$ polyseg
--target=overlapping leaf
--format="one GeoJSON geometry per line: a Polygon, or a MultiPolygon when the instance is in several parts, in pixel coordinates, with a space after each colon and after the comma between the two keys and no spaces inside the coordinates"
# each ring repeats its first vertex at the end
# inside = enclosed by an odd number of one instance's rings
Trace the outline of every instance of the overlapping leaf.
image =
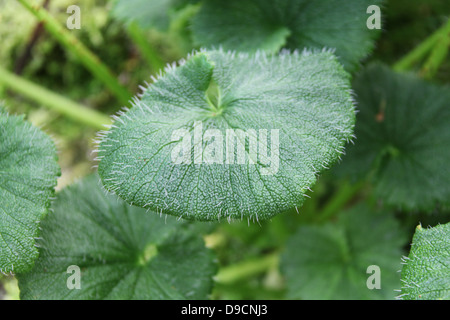
{"type": "Polygon", "coordinates": [[[54,211],[42,223],[42,236],[40,254],[35,266],[29,273],[19,275],[19,284],[22,299],[206,299],[212,287],[212,276],[217,272],[212,253],[206,248],[200,235],[191,230],[189,225],[171,218],[166,219],[144,209],[129,206],[114,196],[107,195],[101,190],[98,175],[93,175],[80,182],[60,192],[53,206],[54,211]],[[79,279],[80,289],[71,289],[66,284],[71,276],[69,266],[78,266],[82,272],[79,279]]]}
{"type": "Polygon", "coordinates": [[[189,3],[195,3],[200,1],[198,0],[124,0],[116,0],[111,14],[118,19],[127,22],[135,22],[142,28],[156,28],[162,30],[167,29],[170,23],[170,13],[175,10],[189,3]]]}
{"type": "Polygon", "coordinates": [[[310,1],[306,0],[230,0],[226,1],[218,0],[207,0],[203,5],[200,11],[193,20],[193,35],[198,45],[207,47],[214,46],[221,46],[226,49],[254,52],[259,49],[275,52],[282,48],[336,48],[336,53],[347,68],[354,68],[360,60],[366,56],[373,46],[373,39],[378,35],[379,31],[368,29],[366,23],[369,16],[366,12],[369,5],[380,5],[382,1],[364,0],[341,1],[335,0],[310,1]]]}
{"type": "Polygon", "coordinates": [[[433,228],[425,229],[419,225],[416,230],[411,247],[409,257],[405,259],[405,264],[403,267],[401,276],[403,284],[399,298],[407,300],[417,300],[422,299],[426,300],[437,299],[450,299],[450,223],[443,225],[439,225],[433,228]]]}
{"type": "Polygon", "coordinates": [[[54,143],[47,135],[24,120],[22,116],[12,116],[3,111],[0,105],[0,271],[4,273],[22,272],[30,269],[38,255],[38,251],[35,245],[35,239],[39,234],[39,221],[46,215],[54,189],[59,171],[54,143]]]}
{"type": "Polygon", "coordinates": [[[306,191],[316,180],[316,175],[336,160],[351,136],[354,123],[354,109],[349,89],[349,76],[331,53],[325,52],[284,53],[270,57],[260,53],[253,55],[227,53],[219,51],[197,53],[179,67],[167,69],[167,73],[147,89],[132,109],[121,115],[103,139],[99,148],[99,173],[106,188],[114,192],[129,203],[189,219],[209,220],[246,218],[252,220],[265,219],[291,208],[301,205],[306,191]],[[239,136],[239,130],[249,136],[239,136]],[[227,134],[233,142],[228,145],[227,134]]]}
{"type": "Polygon", "coordinates": [[[400,259],[402,252],[401,248],[407,241],[406,234],[400,230],[398,223],[388,214],[375,212],[363,205],[358,205],[348,211],[341,213],[337,222],[323,225],[311,225],[301,226],[288,242],[281,264],[282,271],[286,278],[289,298],[314,299],[337,299],[341,300],[350,299],[394,299],[394,290],[400,285],[400,279],[398,271],[401,267],[400,259]],[[380,272],[379,277],[380,289],[374,288],[370,289],[367,285],[368,278],[372,275],[372,271],[367,272],[369,266],[378,266],[380,272]]]}
{"type": "Polygon", "coordinates": [[[348,174],[357,179],[361,179],[369,176],[374,185],[374,194],[387,204],[409,210],[431,210],[438,205],[448,205],[450,200],[450,139],[450,88],[437,86],[416,78],[411,75],[396,74],[384,66],[375,64],[368,67],[354,80],[354,89],[357,97],[359,112],[357,118],[355,145],[346,150],[347,155],[338,169],[342,172],[348,174]]]}

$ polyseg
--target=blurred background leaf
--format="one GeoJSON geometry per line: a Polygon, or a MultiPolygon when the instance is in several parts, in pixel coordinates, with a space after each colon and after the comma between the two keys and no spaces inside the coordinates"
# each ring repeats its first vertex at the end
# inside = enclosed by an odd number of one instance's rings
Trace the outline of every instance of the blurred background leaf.
{"type": "Polygon", "coordinates": [[[285,48],[292,50],[308,48],[334,48],[336,54],[347,70],[356,70],[360,60],[366,57],[373,48],[375,39],[380,34],[378,29],[368,29],[366,23],[368,16],[366,12],[370,5],[382,5],[382,0],[362,0],[340,1],[332,0],[315,2],[300,0],[295,1],[277,0],[248,0],[244,2],[237,0],[222,1],[218,0],[207,0],[203,5],[199,12],[192,20],[194,44],[208,48],[221,46],[226,50],[249,51],[263,50],[273,53],[285,48]]]}
{"type": "Polygon", "coordinates": [[[281,270],[286,278],[288,298],[317,299],[336,299],[340,300],[353,299],[394,299],[394,289],[399,288],[400,282],[398,271],[401,267],[398,257],[402,254],[402,247],[407,243],[408,237],[391,213],[384,211],[380,212],[360,204],[338,214],[337,220],[321,225],[303,225],[288,239],[281,263],[281,270]],[[381,289],[368,289],[366,282],[368,278],[367,268],[373,265],[379,266],[381,272],[380,277],[381,289]]]}
{"type": "Polygon", "coordinates": [[[414,76],[394,73],[386,66],[378,64],[370,64],[355,77],[353,86],[359,109],[355,131],[356,138],[355,145],[348,146],[342,164],[335,170],[341,173],[350,175],[353,179],[369,179],[373,184],[374,197],[393,207],[411,211],[423,210],[431,212],[440,207],[450,205],[450,172],[448,164],[450,160],[450,150],[449,146],[450,136],[450,87],[431,84],[414,76]]]}

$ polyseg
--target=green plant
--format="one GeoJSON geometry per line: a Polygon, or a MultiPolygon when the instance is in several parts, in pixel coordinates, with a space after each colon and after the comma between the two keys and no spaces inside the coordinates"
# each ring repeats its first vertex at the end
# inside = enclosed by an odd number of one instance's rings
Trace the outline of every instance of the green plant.
{"type": "Polygon", "coordinates": [[[346,141],[351,138],[354,121],[354,110],[349,89],[348,77],[331,53],[286,53],[275,56],[235,54],[219,51],[196,53],[179,67],[166,69],[165,74],[146,90],[130,111],[125,113],[102,139],[99,149],[99,173],[105,186],[131,204],[191,219],[203,220],[238,219],[263,220],[302,204],[304,194],[324,168],[336,161],[346,141]],[[182,154],[179,165],[174,164],[174,152],[182,154]]]}
{"type": "Polygon", "coordinates": [[[1,163],[1,184],[0,188],[2,205],[0,231],[1,237],[0,268],[1,272],[25,272],[32,268],[34,261],[38,256],[38,249],[34,246],[38,231],[40,220],[43,219],[50,205],[50,201],[54,194],[54,188],[56,184],[56,179],[60,171],[56,159],[56,149],[51,139],[38,129],[33,127],[19,116],[9,116],[0,106],[1,163]]]}
{"type": "Polygon", "coordinates": [[[450,256],[449,251],[449,233],[450,223],[447,224],[434,227],[435,228],[425,229],[420,225],[416,228],[416,232],[413,238],[412,247],[409,256],[404,259],[405,266],[402,271],[402,282],[401,296],[407,299],[444,299],[448,300],[450,296],[450,278],[448,277],[450,256]]]}
{"type": "Polygon", "coordinates": [[[60,173],[53,139],[21,117],[8,114],[15,104],[8,90],[0,93],[9,103],[0,107],[0,272],[16,276],[22,299],[391,299],[449,299],[450,274],[449,243],[450,172],[448,168],[450,133],[449,88],[438,81],[430,82],[445,65],[448,51],[448,20],[422,43],[389,66],[381,61],[365,63],[381,33],[366,26],[369,4],[389,10],[389,1],[274,1],[114,0],[109,18],[120,21],[154,80],[128,103],[129,94],[107,66],[52,15],[29,0],[18,1],[44,25],[50,34],[125,105],[111,120],[103,111],[92,109],[0,67],[0,84],[77,123],[100,131],[94,145],[98,169],[55,193],[56,182],[60,173]],[[168,54],[152,40],[162,37],[168,39],[174,54],[168,54]],[[181,59],[159,71],[169,58],[178,55],[181,59]],[[421,223],[437,225],[431,229],[422,228],[421,223]],[[408,258],[408,240],[414,238],[408,258]],[[410,231],[419,224],[414,237],[410,231]]]}

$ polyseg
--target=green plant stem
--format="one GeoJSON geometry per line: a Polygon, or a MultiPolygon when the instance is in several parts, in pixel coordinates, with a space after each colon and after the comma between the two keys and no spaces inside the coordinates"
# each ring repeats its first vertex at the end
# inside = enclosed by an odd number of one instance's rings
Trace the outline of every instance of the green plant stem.
{"type": "Polygon", "coordinates": [[[0,83],[16,91],[49,108],[67,116],[74,120],[87,125],[96,129],[105,129],[105,125],[111,124],[111,119],[107,116],[92,109],[83,106],[51,91],[13,74],[6,70],[0,67],[0,83]]]}
{"type": "Polygon", "coordinates": [[[335,214],[339,211],[359,192],[365,183],[364,181],[358,183],[352,184],[348,182],[341,186],[338,192],[334,194],[334,196],[329,200],[325,206],[317,216],[316,222],[323,222],[328,220],[335,214]]]}
{"type": "Polygon", "coordinates": [[[440,67],[446,58],[449,50],[450,44],[450,30],[446,31],[448,32],[442,34],[435,45],[433,50],[424,64],[420,72],[422,77],[426,79],[430,79],[434,77],[440,67]]]}
{"type": "Polygon", "coordinates": [[[215,278],[216,281],[222,284],[230,284],[240,280],[248,278],[248,277],[260,274],[277,267],[279,262],[279,253],[275,252],[261,257],[251,259],[235,264],[220,269],[218,273],[215,278]]]}
{"type": "Polygon", "coordinates": [[[21,4],[33,14],[39,21],[43,23],[48,32],[49,32],[67,49],[72,53],[75,54],[80,61],[95,77],[102,81],[117,98],[121,104],[128,105],[131,95],[118,81],[116,77],[112,73],[107,66],[102,63],[95,54],[94,54],[87,48],[75,37],[71,34],[69,30],[61,26],[59,22],[42,7],[30,4],[29,0],[18,0],[21,4]]]}
{"type": "Polygon", "coordinates": [[[127,30],[129,35],[135,44],[139,49],[142,56],[146,61],[149,66],[150,66],[152,73],[157,73],[160,69],[164,68],[165,64],[164,60],[161,58],[159,54],[155,49],[149,42],[145,35],[139,26],[135,23],[130,23],[127,30]]]}
{"type": "Polygon", "coordinates": [[[450,30],[450,19],[448,19],[446,23],[432,34],[428,37],[414,49],[393,65],[393,70],[400,72],[409,70],[412,66],[426,56],[426,55],[436,44],[439,40],[443,34],[447,34],[450,30]]]}

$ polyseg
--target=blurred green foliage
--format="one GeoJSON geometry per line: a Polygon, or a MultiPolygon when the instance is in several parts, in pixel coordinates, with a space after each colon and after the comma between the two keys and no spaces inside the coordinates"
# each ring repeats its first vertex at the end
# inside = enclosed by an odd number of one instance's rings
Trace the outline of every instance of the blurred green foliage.
{"type": "MultiPolygon", "coordinates": [[[[210,224],[202,225],[199,229],[207,229],[206,243],[216,251],[220,264],[224,266],[283,251],[287,238],[295,232],[299,225],[317,224],[317,216],[339,190],[343,181],[330,171],[321,177],[298,215],[294,210],[259,224],[236,223],[210,224]]],[[[112,70],[119,76],[119,80],[134,94],[139,92],[138,86],[149,80],[151,75],[151,67],[146,64],[138,48],[131,39],[124,24],[111,17],[112,0],[49,0],[49,11],[63,24],[68,16],[66,9],[69,5],[76,4],[82,8],[82,29],[71,31],[112,70]]],[[[43,29],[31,51],[31,56],[23,67],[22,74],[25,78],[106,114],[115,113],[122,107],[98,80],[94,78],[74,57],[43,29]]],[[[443,24],[450,14],[450,1],[434,0],[388,0],[383,7],[383,31],[376,44],[375,50],[365,62],[380,61],[392,65],[443,24]]],[[[82,126],[8,90],[0,85],[0,100],[6,100],[10,113],[23,113],[33,123],[52,135],[57,144],[63,177],[59,180],[59,189],[92,171],[95,129],[82,126]]],[[[24,54],[38,24],[37,20],[14,0],[0,0],[0,65],[13,71],[24,54]]],[[[232,283],[217,283],[212,296],[217,299],[279,299],[286,297],[286,282],[275,267],[266,272],[244,279],[238,279],[232,283]]],[[[191,50],[189,17],[199,9],[193,5],[177,13],[167,31],[145,30],[145,36],[165,62],[171,62],[182,57],[191,50]]],[[[449,220],[449,211],[429,214],[421,212],[407,213],[396,209],[391,214],[410,232],[407,238],[411,239],[418,221],[426,226],[449,220]]],[[[19,297],[13,277],[0,279],[0,299],[19,297]]],[[[433,81],[450,85],[450,59],[446,58],[433,81]]],[[[368,194],[373,207],[377,205],[376,199],[371,199],[369,185],[353,201],[368,194]]],[[[341,210],[335,210],[328,220],[333,223],[341,210]]],[[[405,255],[409,249],[409,243],[405,242],[403,247],[405,255]]],[[[45,0],[34,0],[35,4],[42,4],[45,0]]]]}
{"type": "MultiPolygon", "coordinates": [[[[377,43],[376,48],[369,60],[380,60],[388,64],[392,64],[398,60],[416,46],[434,31],[440,27],[448,18],[450,14],[450,2],[439,0],[391,0],[386,2],[383,10],[383,32],[377,43]]],[[[450,59],[447,58],[445,63],[441,65],[441,67],[435,79],[442,82],[450,82],[450,59]]]]}

